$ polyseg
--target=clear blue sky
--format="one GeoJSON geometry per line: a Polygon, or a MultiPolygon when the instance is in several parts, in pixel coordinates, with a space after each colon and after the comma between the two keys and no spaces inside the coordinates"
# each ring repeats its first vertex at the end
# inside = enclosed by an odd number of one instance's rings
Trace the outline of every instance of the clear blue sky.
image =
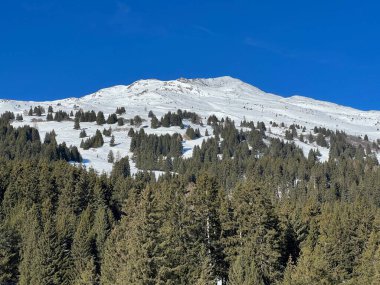
{"type": "Polygon", "coordinates": [[[152,1],[140,0],[60,0],[0,0],[0,98],[42,100],[84,95],[115,84],[128,84],[135,80],[144,78],[173,79],[181,77],[213,77],[227,75],[239,78],[269,92],[285,96],[296,94],[331,101],[364,109],[380,109],[380,32],[379,1],[327,0],[310,1],[254,0],[178,0],[152,1]]]}

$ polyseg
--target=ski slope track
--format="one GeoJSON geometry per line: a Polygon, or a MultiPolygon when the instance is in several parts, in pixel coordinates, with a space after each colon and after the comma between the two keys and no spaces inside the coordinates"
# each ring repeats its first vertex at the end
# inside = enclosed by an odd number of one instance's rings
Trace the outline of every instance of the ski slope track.
{"type": "MultiPolygon", "coordinates": [[[[136,81],[130,85],[120,85],[100,90],[92,94],[79,98],[69,98],[61,100],[40,102],[28,101],[0,100],[0,113],[7,111],[24,114],[31,106],[42,105],[47,111],[48,106],[52,106],[54,111],[61,110],[68,112],[80,109],[86,110],[103,111],[107,119],[108,114],[114,113],[117,107],[126,107],[124,118],[132,118],[136,115],[140,115],[144,119],[148,121],[143,124],[150,126],[150,121],[147,116],[151,109],[159,119],[165,113],[179,109],[196,112],[205,119],[210,115],[214,114],[218,117],[231,117],[239,126],[240,120],[255,121],[264,121],[268,127],[270,121],[278,123],[283,122],[287,125],[295,123],[306,127],[309,131],[318,126],[334,130],[342,130],[351,135],[360,136],[367,134],[370,140],[380,139],[380,111],[363,111],[323,101],[319,101],[301,96],[283,97],[265,92],[253,86],[236,79],[227,76],[218,78],[202,79],[181,79],[170,81],[162,81],[153,79],[136,81]]],[[[73,122],[31,122],[32,117],[24,116],[24,122],[13,122],[14,125],[32,124],[39,129],[42,137],[44,133],[54,129],[57,134],[57,141],[80,146],[79,131],[73,130],[73,122]]],[[[80,150],[87,164],[100,171],[109,171],[113,165],[106,162],[106,157],[110,148],[105,137],[105,146],[99,149],[80,150]]],[[[129,155],[129,145],[130,141],[126,134],[128,126],[118,127],[113,124],[114,134],[118,145],[112,148],[115,153],[119,152],[121,156],[129,155]]],[[[109,128],[108,125],[98,126],[93,123],[81,123],[81,128],[85,128],[88,135],[93,135],[97,129],[109,128]]],[[[164,133],[170,133],[177,132],[182,133],[186,131],[175,127],[153,129],[147,128],[147,132],[164,133]]],[[[184,146],[188,151],[185,156],[191,156],[193,146],[202,143],[203,138],[189,142],[185,141],[184,146]]],[[[210,127],[205,126],[200,131],[204,130],[210,127]]]]}

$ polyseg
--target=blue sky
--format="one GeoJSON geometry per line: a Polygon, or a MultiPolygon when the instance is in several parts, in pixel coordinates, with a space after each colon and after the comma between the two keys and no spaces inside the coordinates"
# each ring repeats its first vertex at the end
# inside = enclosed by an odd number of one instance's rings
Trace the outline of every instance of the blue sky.
{"type": "Polygon", "coordinates": [[[313,1],[199,0],[134,1],[120,0],[46,0],[2,0],[0,6],[0,98],[38,100],[44,100],[84,95],[105,87],[118,84],[128,84],[141,78],[175,79],[181,77],[214,77],[228,75],[239,78],[264,90],[284,96],[296,94],[339,103],[363,109],[380,109],[379,91],[380,87],[380,22],[378,1],[324,0],[313,1]]]}

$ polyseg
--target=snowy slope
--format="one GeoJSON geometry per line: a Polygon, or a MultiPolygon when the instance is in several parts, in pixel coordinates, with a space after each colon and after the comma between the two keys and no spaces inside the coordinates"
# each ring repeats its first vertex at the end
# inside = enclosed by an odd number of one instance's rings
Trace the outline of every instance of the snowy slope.
{"type": "MultiPolygon", "coordinates": [[[[180,79],[171,81],[147,80],[141,80],[129,85],[121,85],[103,89],[81,98],[71,98],[48,102],[37,102],[0,100],[0,113],[7,111],[22,113],[29,110],[30,106],[42,105],[46,108],[50,105],[56,110],[70,111],[79,109],[88,110],[103,111],[106,115],[115,112],[116,107],[125,107],[127,112],[124,118],[131,118],[136,115],[140,115],[147,120],[148,111],[152,110],[158,118],[165,113],[179,109],[195,112],[205,118],[212,114],[222,118],[228,116],[240,123],[242,119],[257,121],[284,123],[289,124],[296,123],[311,129],[315,126],[320,126],[335,130],[343,130],[352,135],[362,135],[367,134],[371,140],[380,139],[380,111],[362,111],[351,108],[298,96],[286,98],[265,92],[241,81],[230,77],[221,77],[208,79],[180,79]]],[[[54,129],[58,135],[57,141],[64,141],[68,144],[80,145],[79,131],[73,130],[73,122],[46,122],[30,123],[31,117],[24,116],[24,122],[14,123],[15,125],[32,124],[38,127],[43,136],[45,132],[54,129]]],[[[80,151],[88,163],[100,171],[104,170],[109,171],[112,166],[105,161],[109,148],[106,143],[104,148],[85,151],[80,151]]],[[[120,144],[113,148],[115,154],[118,150],[122,156],[129,155],[129,139],[126,134],[127,125],[114,131],[117,140],[120,144]]],[[[87,128],[87,134],[92,135],[98,129],[108,128],[107,125],[100,127],[90,123],[81,123],[81,128],[87,128]]],[[[202,138],[198,141],[184,142],[189,152],[184,154],[190,157],[192,147],[202,142],[202,138]]],[[[178,128],[151,130],[146,131],[163,132],[185,132],[178,128]]],[[[206,129],[201,129],[202,133],[206,129]]],[[[150,125],[149,121],[145,124],[150,125]]]]}

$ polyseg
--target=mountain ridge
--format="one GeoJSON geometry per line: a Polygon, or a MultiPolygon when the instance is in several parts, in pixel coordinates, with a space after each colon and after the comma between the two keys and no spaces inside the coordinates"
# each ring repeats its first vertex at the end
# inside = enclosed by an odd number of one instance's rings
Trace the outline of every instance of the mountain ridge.
{"type": "Polygon", "coordinates": [[[80,108],[87,110],[103,111],[111,114],[117,107],[124,106],[131,115],[141,114],[142,110],[156,109],[158,115],[179,109],[186,109],[198,112],[204,117],[214,114],[218,116],[228,116],[236,120],[248,119],[252,120],[284,122],[288,124],[297,123],[310,127],[319,126],[335,130],[342,130],[355,135],[361,135],[368,134],[372,139],[380,138],[380,111],[375,110],[365,111],[326,101],[322,101],[298,95],[285,97],[266,92],[254,86],[229,76],[213,78],[197,78],[191,79],[181,78],[174,80],[163,81],[156,79],[145,79],[136,81],[128,85],[117,85],[101,89],[93,93],[77,98],[73,97],[50,101],[32,101],[0,100],[0,112],[8,111],[21,112],[34,105],[41,105],[45,107],[52,105],[56,108],[68,111],[80,108]]]}

